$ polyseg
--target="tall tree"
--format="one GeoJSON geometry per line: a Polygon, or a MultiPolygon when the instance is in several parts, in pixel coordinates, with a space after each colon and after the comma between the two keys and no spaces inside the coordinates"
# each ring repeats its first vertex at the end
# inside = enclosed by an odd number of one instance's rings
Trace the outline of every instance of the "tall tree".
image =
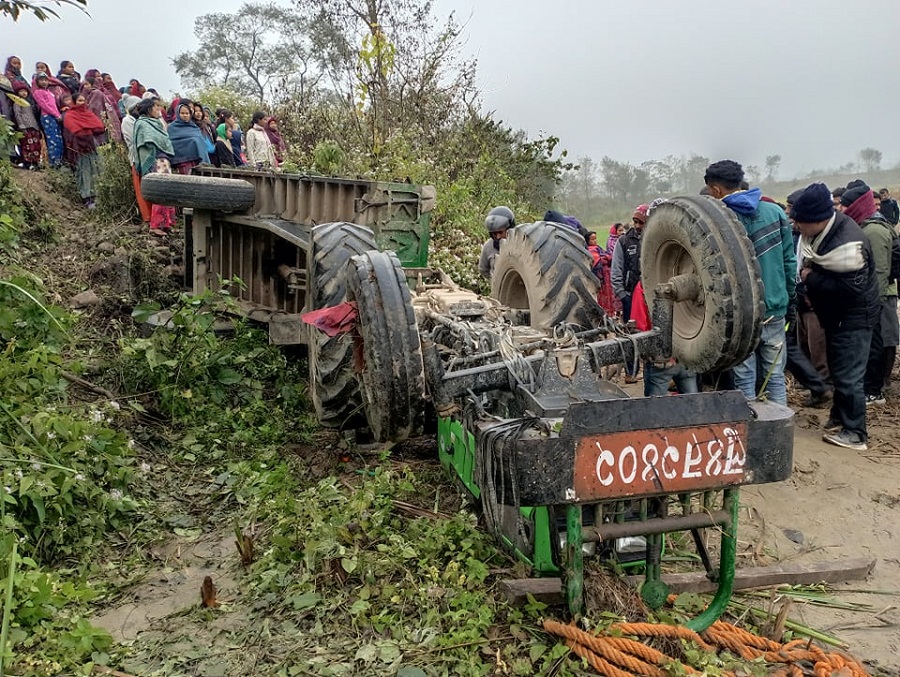
{"type": "Polygon", "coordinates": [[[766,157],[765,161],[767,176],[767,180],[772,181],[774,180],[777,174],[782,158],[779,154],[773,154],[766,157]]]}
{"type": "Polygon", "coordinates": [[[185,85],[194,89],[221,87],[261,101],[270,101],[298,97],[306,103],[310,91],[321,75],[313,55],[313,46],[309,37],[309,20],[296,12],[273,3],[247,2],[235,13],[212,13],[198,16],[194,24],[194,33],[197,39],[197,50],[179,53],[171,62],[185,85]]]}
{"type": "Polygon", "coordinates": [[[876,171],[880,169],[882,158],[882,152],[872,147],[868,147],[861,150],[859,153],[860,160],[867,171],[876,171]]]}
{"type": "Polygon", "coordinates": [[[460,59],[461,28],[452,14],[440,23],[433,14],[431,0],[294,0],[299,13],[311,18],[311,38],[321,65],[340,101],[354,119],[357,135],[373,156],[379,156],[384,146],[399,135],[414,143],[437,141],[445,127],[466,110],[477,108],[477,91],[474,85],[475,63],[460,59]]]}

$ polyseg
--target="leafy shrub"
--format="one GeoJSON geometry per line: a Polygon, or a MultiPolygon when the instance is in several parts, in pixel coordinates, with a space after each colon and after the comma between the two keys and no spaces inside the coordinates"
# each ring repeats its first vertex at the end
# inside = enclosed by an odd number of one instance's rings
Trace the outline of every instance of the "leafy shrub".
{"type": "MultiPolygon", "coordinates": [[[[182,294],[171,309],[166,327],[158,329],[150,338],[131,338],[123,340],[121,372],[124,386],[129,392],[154,392],[153,406],[176,422],[206,422],[210,411],[216,410],[218,416],[235,423],[238,429],[253,431],[254,420],[262,424],[271,414],[269,397],[284,394],[273,390],[282,375],[295,373],[288,367],[284,354],[276,347],[268,345],[266,334],[237,317],[236,303],[226,290],[195,296],[182,294]],[[227,311],[231,326],[220,336],[217,325],[227,311]],[[227,410],[231,415],[222,417],[222,409],[227,410]]],[[[142,322],[161,309],[157,303],[138,306],[133,314],[136,321],[142,322]]],[[[294,383],[298,395],[303,392],[294,383]]]]}
{"type": "Polygon", "coordinates": [[[101,171],[96,186],[98,212],[103,218],[113,221],[127,221],[134,220],[138,215],[137,203],[132,180],[131,167],[128,160],[126,148],[120,144],[108,144],[99,148],[99,153],[101,160],[101,171]]]}
{"type": "Polygon", "coordinates": [[[126,496],[132,476],[133,454],[126,436],[111,427],[119,405],[111,403],[103,407],[70,404],[60,354],[66,338],[64,328],[70,321],[60,309],[40,303],[38,289],[26,289],[27,278],[19,278],[16,282],[4,281],[0,286],[0,336],[6,348],[0,354],[0,392],[5,393],[0,404],[0,448],[4,449],[0,465],[0,506],[4,528],[18,536],[23,553],[47,564],[68,556],[77,556],[96,546],[105,530],[120,527],[137,503],[126,496]]]}

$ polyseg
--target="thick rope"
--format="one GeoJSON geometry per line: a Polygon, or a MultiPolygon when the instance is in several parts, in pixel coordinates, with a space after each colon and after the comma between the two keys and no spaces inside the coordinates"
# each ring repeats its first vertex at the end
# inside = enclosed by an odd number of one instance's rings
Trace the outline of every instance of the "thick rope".
{"type": "MultiPolygon", "coordinates": [[[[798,663],[811,664],[815,677],[829,677],[840,669],[854,677],[869,677],[864,667],[848,655],[838,652],[827,652],[806,640],[795,640],[784,644],[756,635],[736,626],[720,621],[713,624],[702,636],[684,627],[647,623],[619,623],[611,625],[603,635],[594,635],[576,627],[545,618],[543,625],[546,632],[563,638],[571,650],[584,659],[598,672],[609,677],[633,677],[640,674],[649,677],[665,677],[667,664],[675,659],[624,635],[635,637],[659,637],[689,641],[709,652],[725,649],[745,660],[761,659],[768,663],[783,666],[772,672],[779,677],[802,677],[805,673],[798,663]]],[[[685,666],[687,674],[701,674],[689,666],[685,666]]]]}

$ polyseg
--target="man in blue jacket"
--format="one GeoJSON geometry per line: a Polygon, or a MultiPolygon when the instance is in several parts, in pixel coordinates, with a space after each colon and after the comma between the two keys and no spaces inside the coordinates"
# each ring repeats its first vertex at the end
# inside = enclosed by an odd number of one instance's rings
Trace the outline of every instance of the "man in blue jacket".
{"type": "Polygon", "coordinates": [[[793,320],[797,268],[790,223],[785,213],[778,205],[761,200],[761,189],[740,190],[745,175],[740,164],[731,160],[723,160],[712,164],[707,168],[704,178],[709,195],[721,200],[731,209],[744,226],[760,266],[765,298],[765,318],[758,347],[745,361],[733,368],[735,385],[750,399],[755,399],[757,382],[766,382],[770,400],[783,405],[787,404],[785,381],[786,347],[785,323],[793,320]]]}

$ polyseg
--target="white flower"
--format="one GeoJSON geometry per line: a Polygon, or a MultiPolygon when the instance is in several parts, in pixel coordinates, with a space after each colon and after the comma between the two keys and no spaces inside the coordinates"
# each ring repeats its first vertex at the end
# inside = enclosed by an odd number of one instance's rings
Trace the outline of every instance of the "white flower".
{"type": "Polygon", "coordinates": [[[108,402],[108,406],[114,410],[118,412],[121,408],[120,404],[116,401],[112,400],[108,402]]]}
{"type": "Polygon", "coordinates": [[[96,409],[92,409],[90,415],[90,419],[92,423],[99,423],[103,421],[104,417],[103,413],[96,409]]]}
{"type": "Polygon", "coordinates": [[[133,439],[129,439],[127,443],[128,448],[130,449],[134,449],[135,445],[135,443],[133,439]]]}
{"type": "Polygon", "coordinates": [[[142,462],[140,466],[140,470],[145,473],[150,471],[152,469],[151,468],[150,464],[146,462],[142,462]]]}
{"type": "Polygon", "coordinates": [[[115,501],[120,501],[123,497],[123,495],[121,491],[117,489],[114,489],[110,491],[110,498],[115,501]]]}
{"type": "Polygon", "coordinates": [[[52,431],[49,431],[47,434],[47,438],[48,440],[52,440],[56,438],[56,434],[52,431]]]}
{"type": "Polygon", "coordinates": [[[76,473],[73,478],[77,481],[83,481],[85,480],[85,476],[81,473],[76,473]]]}
{"type": "Polygon", "coordinates": [[[34,462],[31,466],[34,471],[40,471],[42,466],[41,465],[40,463],[34,462]]]}
{"type": "Polygon", "coordinates": [[[12,490],[10,486],[4,486],[4,490],[5,490],[7,494],[12,494],[12,490]]]}
{"type": "Polygon", "coordinates": [[[23,478],[23,474],[20,468],[15,471],[15,476],[17,480],[21,480],[23,478]]]}

